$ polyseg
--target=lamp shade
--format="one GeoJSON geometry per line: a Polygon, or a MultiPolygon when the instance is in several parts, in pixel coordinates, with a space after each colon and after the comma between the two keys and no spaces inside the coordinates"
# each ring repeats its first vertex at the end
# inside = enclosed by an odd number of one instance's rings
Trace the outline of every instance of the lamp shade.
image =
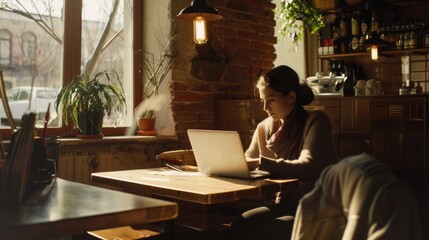
{"type": "Polygon", "coordinates": [[[384,48],[389,46],[389,44],[384,40],[379,37],[376,31],[372,31],[370,37],[362,43],[362,47],[365,49],[370,49],[371,55],[371,60],[376,61],[378,60],[379,56],[379,49],[384,48]]]}
{"type": "Polygon", "coordinates": [[[365,40],[362,44],[362,47],[366,49],[369,48],[373,47],[371,46],[376,46],[379,48],[384,48],[389,46],[389,44],[384,40],[379,37],[376,31],[372,31],[372,32],[369,38],[365,40]]]}
{"type": "Polygon", "coordinates": [[[176,17],[177,19],[193,21],[197,16],[201,16],[208,21],[214,21],[222,19],[222,17],[215,8],[211,7],[206,4],[205,0],[194,0],[191,2],[191,6],[185,8],[181,10],[179,14],[176,17]]]}

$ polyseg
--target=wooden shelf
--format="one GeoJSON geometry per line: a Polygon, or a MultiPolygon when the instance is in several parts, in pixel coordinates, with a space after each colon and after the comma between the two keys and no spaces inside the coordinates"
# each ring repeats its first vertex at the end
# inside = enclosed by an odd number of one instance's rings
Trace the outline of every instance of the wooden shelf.
{"type": "MultiPolygon", "coordinates": [[[[416,55],[416,54],[420,55],[429,54],[429,48],[418,48],[416,49],[396,50],[389,50],[381,51],[380,56],[392,57],[393,56],[412,55],[416,55]]],[[[339,54],[319,55],[320,60],[321,59],[338,59],[354,57],[368,56],[371,54],[368,52],[359,52],[355,53],[339,54]]]]}
{"type": "Polygon", "coordinates": [[[356,57],[365,56],[369,56],[370,53],[368,52],[358,52],[356,53],[338,54],[337,54],[319,55],[319,58],[322,59],[338,59],[343,58],[356,57]]]}
{"type": "Polygon", "coordinates": [[[393,56],[408,55],[412,55],[416,54],[420,55],[429,54],[429,48],[417,48],[415,49],[397,50],[389,50],[383,51],[381,52],[381,56],[393,56]]]}

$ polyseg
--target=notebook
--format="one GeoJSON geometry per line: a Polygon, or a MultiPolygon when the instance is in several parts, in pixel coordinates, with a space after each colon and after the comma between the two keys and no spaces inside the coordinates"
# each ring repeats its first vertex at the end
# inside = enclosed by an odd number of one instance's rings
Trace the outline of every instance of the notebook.
{"type": "Polygon", "coordinates": [[[188,129],[188,134],[192,149],[194,153],[198,168],[201,173],[208,175],[213,175],[229,177],[249,179],[267,177],[270,173],[258,170],[249,171],[240,137],[237,131],[206,130],[196,129],[188,129]]]}

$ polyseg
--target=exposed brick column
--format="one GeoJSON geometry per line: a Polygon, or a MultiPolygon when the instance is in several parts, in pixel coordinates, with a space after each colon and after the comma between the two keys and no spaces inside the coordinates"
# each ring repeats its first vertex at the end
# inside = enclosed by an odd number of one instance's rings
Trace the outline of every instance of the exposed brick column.
{"type": "Polygon", "coordinates": [[[199,46],[192,42],[192,22],[178,20],[174,18],[181,9],[189,5],[191,0],[172,1],[172,30],[177,35],[176,48],[179,54],[175,59],[173,69],[173,82],[171,86],[172,96],[172,106],[174,118],[176,125],[176,131],[184,148],[189,147],[186,132],[187,128],[205,128],[212,129],[214,125],[213,102],[219,99],[242,99],[255,97],[253,86],[261,71],[266,71],[273,67],[273,62],[276,57],[274,45],[278,40],[274,36],[275,23],[273,10],[276,5],[269,0],[206,0],[207,4],[216,8],[224,19],[214,22],[209,22],[209,43],[199,46]]]}

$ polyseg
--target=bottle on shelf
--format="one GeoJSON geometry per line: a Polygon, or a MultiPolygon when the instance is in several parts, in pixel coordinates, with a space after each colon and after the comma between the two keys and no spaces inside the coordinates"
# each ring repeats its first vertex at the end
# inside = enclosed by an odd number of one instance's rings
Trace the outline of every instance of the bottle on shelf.
{"type": "Polygon", "coordinates": [[[338,54],[341,53],[341,48],[340,27],[340,22],[338,17],[337,16],[333,24],[332,25],[332,34],[334,49],[334,54],[338,54]]]}
{"type": "Polygon", "coordinates": [[[361,34],[359,42],[360,46],[362,46],[364,41],[369,38],[369,20],[368,20],[366,11],[362,11],[361,14],[360,28],[361,34]]]}
{"type": "Polygon", "coordinates": [[[384,23],[380,23],[379,26],[378,31],[380,39],[382,39],[386,41],[386,36],[389,36],[386,33],[386,24],[384,23]]]}
{"type": "Polygon", "coordinates": [[[356,81],[361,80],[366,80],[366,76],[362,66],[363,65],[357,64],[355,66],[355,75],[356,81]]]}
{"type": "Polygon", "coordinates": [[[336,70],[336,75],[338,76],[342,76],[340,75],[345,74],[345,68],[344,64],[345,64],[344,60],[339,60],[341,61],[337,61],[336,70]]]}
{"type": "Polygon", "coordinates": [[[351,17],[350,20],[351,38],[350,45],[350,49],[352,52],[356,52],[359,51],[360,45],[359,46],[360,38],[360,26],[358,18],[358,13],[356,12],[354,12],[351,17]]]}
{"type": "Polygon", "coordinates": [[[417,21],[416,30],[417,35],[416,38],[416,47],[419,48],[424,48],[425,46],[425,21],[423,20],[419,20],[417,21]]]}
{"type": "Polygon", "coordinates": [[[410,24],[409,22],[405,22],[403,26],[403,49],[410,49],[411,44],[410,43],[410,24]]]}
{"type": "Polygon", "coordinates": [[[425,42],[424,40],[425,45],[424,45],[427,49],[429,46],[429,20],[426,20],[425,23],[425,42]]]}
{"type": "Polygon", "coordinates": [[[403,26],[401,22],[397,22],[395,27],[396,31],[396,49],[399,50],[403,49],[404,45],[404,39],[403,26]]]}
{"type": "Polygon", "coordinates": [[[409,45],[410,49],[414,49],[417,48],[417,23],[416,21],[412,21],[410,22],[409,35],[409,45]]]}
{"type": "Polygon", "coordinates": [[[421,87],[420,82],[417,82],[417,86],[415,87],[416,93],[417,94],[421,94],[422,92],[422,85],[421,87]]]}
{"type": "Polygon", "coordinates": [[[346,67],[347,71],[346,76],[347,74],[347,77],[344,83],[343,90],[343,96],[355,96],[355,92],[354,87],[356,83],[355,70],[355,65],[350,65],[346,67]]]}
{"type": "Polygon", "coordinates": [[[389,49],[394,49],[396,44],[396,37],[395,26],[393,22],[390,22],[389,25],[388,29],[389,33],[389,42],[388,40],[389,45],[389,49]]]}
{"type": "Polygon", "coordinates": [[[341,37],[340,52],[343,53],[347,53],[348,51],[349,41],[349,37],[348,28],[349,28],[346,14],[343,14],[340,20],[340,39],[341,37]]]}
{"type": "Polygon", "coordinates": [[[334,60],[330,60],[329,63],[329,75],[332,76],[332,74],[335,74],[336,76],[337,72],[337,62],[334,60]]]}

